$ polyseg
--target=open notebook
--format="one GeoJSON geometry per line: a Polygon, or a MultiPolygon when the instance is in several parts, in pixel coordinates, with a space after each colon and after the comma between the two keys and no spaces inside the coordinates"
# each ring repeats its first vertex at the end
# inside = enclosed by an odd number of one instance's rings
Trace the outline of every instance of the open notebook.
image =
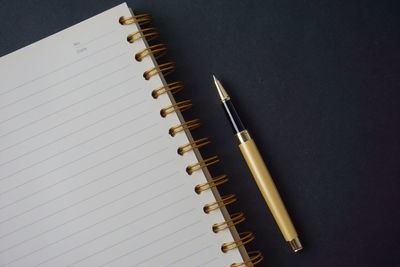
{"type": "Polygon", "coordinates": [[[207,139],[192,140],[189,130],[200,125],[197,119],[185,123],[180,112],[192,105],[190,101],[175,103],[172,94],[183,86],[181,82],[166,83],[163,76],[175,67],[172,63],[157,64],[154,58],[166,51],[164,46],[147,44],[159,33],[152,27],[139,28],[151,20],[148,15],[133,15],[125,3],[15,52],[0,58],[0,266],[232,266],[251,266],[262,257],[259,253],[248,254],[243,246],[254,238],[251,233],[238,234],[234,225],[244,220],[243,213],[229,215],[224,206],[237,200],[234,195],[220,197],[215,187],[227,181],[224,175],[211,178],[205,166],[218,162],[217,156],[202,160],[197,148],[209,143],[207,139]]]}

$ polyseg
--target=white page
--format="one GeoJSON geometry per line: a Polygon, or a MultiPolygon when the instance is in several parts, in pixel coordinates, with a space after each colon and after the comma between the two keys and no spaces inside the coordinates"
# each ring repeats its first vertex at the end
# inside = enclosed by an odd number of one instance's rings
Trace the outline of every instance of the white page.
{"type": "Polygon", "coordinates": [[[175,113],[161,119],[159,110],[171,104],[168,96],[164,95],[155,100],[151,96],[151,91],[163,85],[158,76],[146,81],[142,76],[143,72],[155,66],[148,56],[141,62],[134,61],[134,53],[146,47],[142,39],[130,45],[126,40],[127,35],[137,31],[137,25],[122,26],[118,21],[120,16],[130,16],[130,10],[123,4],[20,50],[0,58],[0,266],[227,266],[242,259],[237,249],[222,254],[220,244],[234,240],[228,229],[214,234],[211,229],[212,224],[225,221],[219,209],[206,215],[202,209],[204,204],[214,202],[215,198],[209,190],[197,195],[192,188],[206,180],[201,170],[190,176],[185,172],[186,166],[197,162],[192,151],[183,156],[177,155],[176,148],[189,142],[183,132],[173,137],[167,134],[169,128],[180,123],[175,113]]]}

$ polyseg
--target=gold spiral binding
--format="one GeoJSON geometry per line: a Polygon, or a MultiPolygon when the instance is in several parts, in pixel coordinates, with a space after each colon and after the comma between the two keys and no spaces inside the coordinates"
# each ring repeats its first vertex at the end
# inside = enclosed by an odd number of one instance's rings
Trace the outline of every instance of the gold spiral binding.
{"type": "Polygon", "coordinates": [[[243,246],[247,244],[255,239],[254,234],[251,232],[241,232],[243,233],[239,233],[239,239],[231,242],[225,243],[221,246],[221,250],[225,253],[238,247],[243,246]]]}
{"type": "Polygon", "coordinates": [[[192,130],[201,126],[200,120],[198,119],[194,119],[172,127],[169,129],[169,133],[172,137],[176,135],[176,134],[185,130],[192,130]]]}
{"type": "Polygon", "coordinates": [[[221,197],[221,200],[208,204],[207,204],[203,207],[203,211],[208,214],[209,213],[214,210],[219,209],[221,208],[237,201],[236,195],[234,194],[230,194],[221,197]]]}
{"type": "Polygon", "coordinates": [[[138,15],[130,17],[125,17],[121,16],[119,19],[119,23],[122,25],[128,25],[132,24],[137,23],[141,26],[150,23],[152,20],[151,15],[149,14],[142,14],[138,15]]]}
{"type": "Polygon", "coordinates": [[[193,174],[194,172],[199,170],[216,163],[220,161],[218,158],[218,156],[213,156],[211,157],[206,159],[191,165],[187,166],[186,171],[189,175],[193,174]]]}
{"type": "Polygon", "coordinates": [[[172,73],[176,68],[176,64],[173,62],[169,62],[159,65],[156,66],[151,69],[144,72],[143,77],[147,80],[148,80],[155,75],[159,73],[163,73],[164,76],[166,76],[172,73]]]}
{"type": "Polygon", "coordinates": [[[155,44],[157,45],[153,45],[146,47],[147,48],[141,50],[135,54],[135,59],[140,62],[144,59],[143,58],[149,55],[153,54],[155,59],[157,59],[161,57],[162,56],[166,55],[167,51],[167,46],[164,44],[155,44]]]}
{"type": "Polygon", "coordinates": [[[178,147],[177,152],[179,155],[183,155],[187,152],[188,152],[196,148],[199,148],[204,146],[210,143],[211,143],[207,137],[206,137],[194,141],[182,146],[178,147]]]}
{"type": "Polygon", "coordinates": [[[173,95],[183,89],[184,86],[182,82],[180,81],[175,82],[169,83],[159,88],[153,90],[152,93],[152,97],[156,99],[161,95],[170,91],[173,95]]]}
{"type": "Polygon", "coordinates": [[[211,180],[205,183],[201,184],[195,186],[195,189],[194,189],[197,194],[199,194],[202,192],[212,188],[223,184],[229,181],[230,180],[226,177],[228,176],[224,174],[211,179],[211,180]]]}
{"type": "Polygon", "coordinates": [[[229,228],[242,222],[245,221],[246,217],[245,219],[244,213],[240,212],[235,213],[231,214],[231,219],[228,220],[223,222],[214,224],[212,227],[213,232],[216,233],[217,233],[228,228],[229,228]]]}
{"type": "Polygon", "coordinates": [[[191,100],[183,100],[185,101],[178,102],[167,107],[163,108],[160,110],[160,114],[162,117],[166,117],[169,114],[174,112],[178,110],[183,111],[184,111],[192,107],[193,105],[191,102],[191,100]]]}
{"type": "Polygon", "coordinates": [[[160,36],[160,35],[159,31],[156,28],[152,27],[148,27],[150,28],[145,28],[135,32],[127,36],[127,40],[129,43],[133,43],[138,40],[143,38],[147,38],[146,39],[148,42],[160,36]]]}
{"type": "MultiPolygon", "coordinates": [[[[140,62],[147,56],[153,55],[156,59],[166,54],[167,48],[165,44],[155,44],[138,51],[135,55],[135,59],[140,62]]],[[[127,36],[127,42],[132,43],[144,37],[148,42],[160,36],[159,31],[153,27],[147,27],[139,30],[127,36]]],[[[250,232],[244,232],[239,234],[239,239],[221,245],[221,250],[225,253],[229,251],[245,245],[254,240],[254,235],[250,232]]],[[[160,73],[166,76],[174,71],[176,67],[175,63],[171,62],[167,62],[156,66],[144,72],[143,77],[147,80],[160,73]]],[[[220,223],[215,223],[212,227],[213,232],[217,233],[228,228],[230,228],[244,221],[245,217],[242,211],[231,215],[230,219],[220,223]]],[[[219,201],[207,204],[202,208],[206,214],[217,209],[220,209],[238,200],[234,194],[230,194],[221,197],[219,201]]],[[[159,88],[153,90],[151,94],[155,100],[161,95],[170,92],[173,94],[183,89],[183,84],[180,80],[165,85],[159,88]]],[[[153,20],[149,14],[143,14],[130,17],[120,17],[118,22],[122,25],[128,25],[136,23],[140,26],[150,23],[153,20]]],[[[204,191],[228,182],[227,175],[221,175],[211,179],[205,183],[197,185],[194,190],[198,194],[204,191]]],[[[170,127],[169,134],[173,137],[178,133],[187,130],[193,130],[201,125],[200,120],[195,119],[170,127]]],[[[183,111],[192,107],[192,100],[184,100],[171,105],[160,110],[160,115],[163,117],[178,110],[183,111]]],[[[191,165],[187,166],[186,171],[189,175],[208,166],[220,162],[216,155],[191,165]]],[[[232,263],[230,267],[253,266],[264,260],[260,251],[248,252],[248,260],[238,263],[232,263]]],[[[209,138],[202,138],[181,146],[177,150],[178,154],[182,155],[189,151],[202,147],[210,143],[209,138]]]]}
{"type": "Polygon", "coordinates": [[[250,267],[254,266],[262,261],[264,258],[261,252],[259,251],[250,251],[252,252],[248,252],[249,258],[249,259],[241,263],[235,263],[231,264],[231,267],[238,267],[243,266],[250,267]]]}

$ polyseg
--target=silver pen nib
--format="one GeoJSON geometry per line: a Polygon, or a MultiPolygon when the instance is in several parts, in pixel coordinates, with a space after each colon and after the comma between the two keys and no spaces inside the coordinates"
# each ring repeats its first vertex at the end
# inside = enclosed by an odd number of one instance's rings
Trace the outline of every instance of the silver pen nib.
{"type": "Polygon", "coordinates": [[[228,100],[230,100],[230,98],[229,96],[220,82],[216,77],[217,76],[213,75],[214,82],[215,84],[220,97],[221,101],[224,102],[228,100]]]}

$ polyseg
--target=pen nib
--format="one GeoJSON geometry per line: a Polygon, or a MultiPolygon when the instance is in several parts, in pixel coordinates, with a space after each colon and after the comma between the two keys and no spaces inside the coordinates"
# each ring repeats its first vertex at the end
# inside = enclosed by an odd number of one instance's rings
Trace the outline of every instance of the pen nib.
{"type": "Polygon", "coordinates": [[[215,84],[220,97],[221,101],[226,102],[224,101],[230,100],[230,98],[229,96],[220,82],[216,77],[217,76],[213,75],[214,82],[215,84]]]}

